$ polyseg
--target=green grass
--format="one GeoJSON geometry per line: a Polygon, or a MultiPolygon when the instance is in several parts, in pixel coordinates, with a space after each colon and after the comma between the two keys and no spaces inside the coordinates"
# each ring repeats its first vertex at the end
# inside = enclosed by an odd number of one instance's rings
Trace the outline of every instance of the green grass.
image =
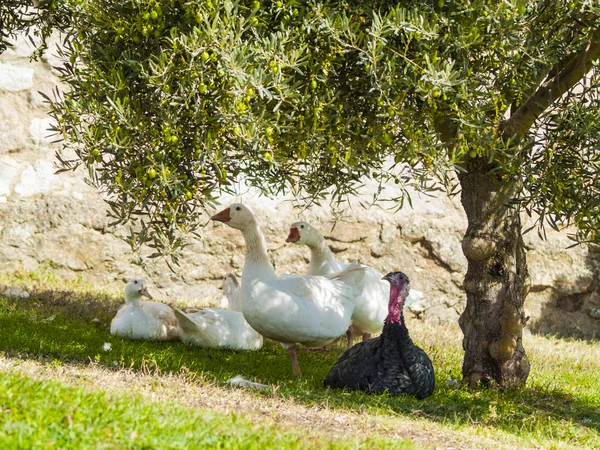
{"type": "Polygon", "coordinates": [[[299,432],[283,433],[271,426],[256,426],[234,415],[228,416],[190,409],[166,402],[152,402],[132,394],[109,395],[101,391],[90,392],[80,388],[65,387],[58,382],[33,380],[22,376],[0,373],[0,403],[5,411],[0,417],[0,440],[3,448],[154,448],[254,449],[275,448],[301,449],[323,445],[331,449],[364,448],[413,448],[409,444],[393,443],[388,440],[368,439],[363,442],[334,442],[310,441],[299,432]]]}
{"type": "MultiPolygon", "coordinates": [[[[600,344],[596,342],[567,341],[533,336],[527,338],[526,347],[532,361],[532,371],[526,387],[501,391],[493,389],[479,390],[446,387],[446,378],[460,379],[461,358],[460,336],[455,329],[423,325],[414,320],[409,322],[411,334],[430,356],[435,366],[437,386],[433,396],[421,401],[408,396],[393,397],[335,391],[324,388],[321,381],[344,349],[336,345],[329,354],[300,351],[298,358],[304,377],[295,380],[287,353],[277,344],[267,340],[263,349],[257,352],[243,352],[190,348],[179,342],[144,342],[123,340],[110,335],[108,331],[110,321],[122,299],[82,290],[61,292],[55,291],[36,292],[27,300],[0,298],[0,349],[6,356],[64,363],[84,364],[93,362],[110,369],[129,366],[134,370],[154,369],[163,373],[187,371],[198,374],[198,378],[220,384],[236,374],[265,383],[278,385],[277,395],[308,406],[325,406],[343,411],[358,411],[374,416],[417,418],[434,423],[450,431],[459,431],[513,445],[563,449],[600,447],[600,344]],[[105,342],[111,343],[113,349],[108,352],[102,349],[105,342]]],[[[162,407],[144,404],[139,400],[124,403],[101,392],[85,393],[77,391],[77,398],[89,398],[89,417],[84,421],[93,430],[89,439],[108,439],[109,447],[128,445],[126,432],[107,431],[104,424],[93,425],[93,404],[103,404],[96,409],[109,411],[125,423],[135,423],[135,414],[128,416],[126,403],[140,408],[140,413],[162,418],[151,427],[166,421],[180,423],[183,412],[174,405],[162,407]]],[[[171,437],[176,446],[183,446],[194,421],[205,421],[209,431],[213,419],[223,431],[215,443],[243,443],[243,447],[260,446],[251,424],[244,424],[244,436],[233,434],[230,418],[193,412],[193,421],[175,428],[176,437],[171,437]]],[[[61,439],[69,434],[59,423],[53,436],[40,435],[10,410],[13,423],[8,429],[33,439],[61,439]]],[[[59,396],[62,389],[72,389],[48,382],[29,403],[42,408],[46,397],[59,396]]],[[[33,381],[4,375],[0,407],[7,408],[5,391],[13,389],[21,383],[31,387],[33,381]]],[[[281,448],[294,448],[295,436],[279,435],[281,448]]],[[[7,433],[7,424],[2,422],[2,433],[7,433]]],[[[131,431],[136,426],[129,424],[123,428],[131,431]]],[[[72,408],[73,404],[66,402],[65,409],[72,408]]],[[[148,446],[162,446],[158,441],[148,446]]],[[[256,393],[257,397],[271,393],[256,393]]]]}

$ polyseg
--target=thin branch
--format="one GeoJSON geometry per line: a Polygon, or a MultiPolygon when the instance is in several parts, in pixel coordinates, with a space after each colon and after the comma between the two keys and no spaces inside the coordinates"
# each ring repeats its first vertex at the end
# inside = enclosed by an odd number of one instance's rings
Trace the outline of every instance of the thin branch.
{"type": "Polygon", "coordinates": [[[574,59],[570,60],[567,65],[554,76],[542,84],[533,95],[526,100],[510,117],[500,125],[506,137],[517,135],[522,136],[528,131],[538,117],[559,98],[577,84],[590,70],[592,66],[592,62],[600,57],[600,42],[590,40],[574,59]]]}

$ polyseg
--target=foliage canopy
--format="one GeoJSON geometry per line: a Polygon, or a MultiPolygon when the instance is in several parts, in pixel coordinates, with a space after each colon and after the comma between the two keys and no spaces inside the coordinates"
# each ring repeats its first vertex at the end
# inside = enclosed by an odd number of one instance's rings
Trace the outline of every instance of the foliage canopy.
{"type": "Polygon", "coordinates": [[[33,56],[39,55],[46,47],[46,40],[50,35],[54,29],[64,30],[68,25],[68,14],[69,10],[68,5],[61,0],[34,0],[30,1],[16,0],[3,0],[0,4],[0,55],[11,45],[10,39],[21,33],[25,33],[29,38],[34,47],[38,47],[33,56]],[[32,37],[37,36],[40,40],[39,46],[32,37]]]}
{"type": "Polygon", "coordinates": [[[66,170],[82,164],[88,167],[91,181],[106,192],[113,217],[120,223],[141,215],[139,231],[132,234],[131,244],[149,243],[165,254],[181,244],[180,233],[194,228],[205,210],[243,174],[246,181],[268,193],[291,192],[318,200],[329,189],[338,200],[354,192],[362,177],[397,180],[400,200],[407,178],[397,175],[405,170],[426,190],[434,179],[450,186],[452,170],[461,171],[468,160],[481,159],[500,180],[521,180],[516,200],[555,223],[560,220],[574,221],[582,227],[581,239],[595,238],[600,207],[597,171],[600,158],[600,72],[591,69],[600,56],[600,7],[596,1],[496,0],[377,1],[253,0],[196,1],[174,0],[70,0],[72,34],[65,41],[62,79],[70,89],[53,100],[52,107],[60,131],[75,157],[60,157],[66,170]]]}

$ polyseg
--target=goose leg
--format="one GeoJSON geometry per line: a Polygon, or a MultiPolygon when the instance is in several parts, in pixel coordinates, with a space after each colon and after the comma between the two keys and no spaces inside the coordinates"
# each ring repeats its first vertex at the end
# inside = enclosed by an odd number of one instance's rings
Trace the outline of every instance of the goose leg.
{"type": "Polygon", "coordinates": [[[294,373],[297,377],[301,376],[301,371],[299,367],[297,359],[296,347],[297,346],[293,345],[287,348],[289,356],[290,356],[294,373]]]}
{"type": "Polygon", "coordinates": [[[362,342],[367,341],[371,339],[371,333],[364,333],[362,336],[362,342]]]}
{"type": "Polygon", "coordinates": [[[317,352],[329,352],[331,346],[337,342],[341,339],[341,336],[329,343],[329,344],[318,347],[308,347],[307,346],[306,351],[317,352]]]}
{"type": "Polygon", "coordinates": [[[350,326],[347,331],[346,333],[348,342],[347,345],[347,349],[349,349],[353,346],[354,336],[354,330],[352,326],[350,326]]]}
{"type": "Polygon", "coordinates": [[[330,344],[327,345],[318,347],[308,347],[307,346],[306,351],[313,352],[329,352],[330,344]]]}

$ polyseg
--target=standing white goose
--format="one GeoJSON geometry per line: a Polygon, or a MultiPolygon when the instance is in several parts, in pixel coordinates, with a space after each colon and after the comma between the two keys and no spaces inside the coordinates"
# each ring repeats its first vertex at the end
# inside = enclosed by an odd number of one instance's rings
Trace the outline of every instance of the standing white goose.
{"type": "MultiPolygon", "coordinates": [[[[364,286],[361,295],[357,298],[352,318],[352,326],[347,330],[348,342],[348,348],[352,347],[354,334],[362,335],[363,341],[370,339],[371,335],[382,331],[385,319],[388,313],[388,302],[389,286],[387,282],[382,279],[383,275],[372,267],[365,266],[364,286]]],[[[311,252],[311,257],[308,269],[308,274],[315,275],[330,275],[341,271],[347,268],[350,264],[337,261],[334,257],[321,232],[306,221],[298,221],[291,225],[287,241],[295,244],[308,246],[311,252]]],[[[407,299],[407,306],[416,300],[418,293],[407,299]]]]}
{"type": "Polygon", "coordinates": [[[243,314],[250,325],[262,335],[280,342],[287,349],[291,359],[294,373],[300,375],[296,352],[296,344],[300,343],[311,347],[326,345],[345,332],[349,327],[356,297],[361,294],[364,270],[359,264],[351,265],[348,269],[330,277],[293,275],[277,276],[269,260],[265,239],[253,214],[247,206],[236,203],[210,218],[219,221],[242,232],[246,246],[246,256],[242,276],[241,293],[243,314]]]}
{"type": "Polygon", "coordinates": [[[152,299],[147,289],[145,280],[140,278],[131,278],[126,284],[124,293],[126,303],[119,310],[111,322],[110,330],[111,334],[131,339],[162,340],[175,339],[179,337],[179,331],[178,322],[171,307],[162,303],[151,301],[141,301],[142,296],[152,299]]]}

